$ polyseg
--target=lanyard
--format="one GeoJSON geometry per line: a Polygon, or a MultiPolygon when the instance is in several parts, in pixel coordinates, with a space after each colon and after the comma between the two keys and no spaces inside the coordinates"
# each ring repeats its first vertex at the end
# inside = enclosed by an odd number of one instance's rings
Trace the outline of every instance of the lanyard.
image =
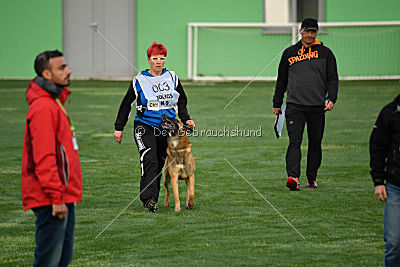
{"type": "Polygon", "coordinates": [[[67,117],[69,121],[71,131],[74,133],[75,128],[69,115],[67,111],[61,103],[59,99],[57,98],[55,99],[56,101],[59,105],[62,110],[67,117]]]}

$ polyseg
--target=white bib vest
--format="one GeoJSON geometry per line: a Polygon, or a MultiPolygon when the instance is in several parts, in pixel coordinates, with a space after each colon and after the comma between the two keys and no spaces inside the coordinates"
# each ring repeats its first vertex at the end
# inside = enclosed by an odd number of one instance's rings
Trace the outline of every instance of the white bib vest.
{"type": "Polygon", "coordinates": [[[147,109],[150,110],[157,111],[163,109],[170,109],[172,108],[177,109],[177,105],[179,94],[175,89],[175,85],[177,77],[173,71],[167,71],[160,76],[153,77],[151,76],[145,76],[141,74],[137,75],[136,78],[138,81],[145,97],[147,101],[147,109]]]}

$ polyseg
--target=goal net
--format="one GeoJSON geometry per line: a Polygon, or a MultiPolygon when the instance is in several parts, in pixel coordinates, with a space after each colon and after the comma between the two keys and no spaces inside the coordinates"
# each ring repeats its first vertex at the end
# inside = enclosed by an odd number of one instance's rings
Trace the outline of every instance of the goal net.
{"type": "MultiPolygon", "coordinates": [[[[296,42],[300,39],[299,31],[300,23],[278,24],[208,23],[188,23],[188,78],[195,80],[241,80],[245,81],[252,80],[276,80],[278,66],[283,50],[296,42]]],[[[342,80],[381,79],[400,79],[400,22],[359,22],[357,23],[319,23],[320,28],[317,38],[333,51],[337,61],[339,77],[342,80]]]]}

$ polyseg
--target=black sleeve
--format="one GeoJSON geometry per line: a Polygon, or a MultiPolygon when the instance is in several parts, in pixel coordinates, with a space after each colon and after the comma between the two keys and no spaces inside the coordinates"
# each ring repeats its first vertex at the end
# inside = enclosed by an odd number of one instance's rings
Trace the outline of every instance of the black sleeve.
{"type": "Polygon", "coordinates": [[[188,114],[187,105],[187,98],[182,85],[179,79],[178,80],[178,85],[176,89],[176,90],[179,94],[178,103],[177,102],[178,108],[178,115],[182,122],[184,123],[188,120],[190,120],[190,115],[188,114]]]}
{"type": "Polygon", "coordinates": [[[273,97],[273,108],[281,108],[283,101],[284,95],[286,91],[288,80],[288,66],[287,55],[287,51],[286,49],[282,55],[278,70],[278,75],[276,84],[275,93],[273,97]]]}
{"type": "Polygon", "coordinates": [[[336,102],[337,98],[339,82],[337,70],[337,67],[336,58],[330,49],[327,58],[327,88],[328,94],[327,99],[328,99],[334,103],[336,102]]]}
{"type": "Polygon", "coordinates": [[[128,120],[131,109],[132,104],[135,102],[137,97],[134,89],[133,82],[131,82],[129,87],[121,103],[115,123],[115,130],[119,131],[123,131],[124,128],[128,120]]]}
{"type": "Polygon", "coordinates": [[[387,177],[386,166],[387,158],[389,154],[390,146],[389,118],[387,114],[385,116],[385,107],[379,115],[377,120],[374,126],[370,139],[370,165],[371,169],[370,173],[372,177],[373,181],[375,185],[383,185],[387,177]]]}

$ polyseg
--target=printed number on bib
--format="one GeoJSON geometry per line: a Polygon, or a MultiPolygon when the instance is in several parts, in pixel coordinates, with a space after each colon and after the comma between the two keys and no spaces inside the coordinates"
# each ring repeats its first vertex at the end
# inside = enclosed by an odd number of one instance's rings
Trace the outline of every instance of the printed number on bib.
{"type": "Polygon", "coordinates": [[[175,90],[175,81],[176,77],[174,72],[164,72],[161,76],[151,77],[146,77],[143,75],[138,75],[136,78],[139,83],[145,98],[147,101],[147,110],[156,111],[175,108],[178,102],[179,97],[179,93],[175,90]]]}
{"type": "Polygon", "coordinates": [[[155,93],[163,91],[169,91],[170,89],[170,88],[167,82],[162,82],[164,83],[159,83],[156,85],[155,83],[152,87],[152,88],[154,92],[155,93]]]}

